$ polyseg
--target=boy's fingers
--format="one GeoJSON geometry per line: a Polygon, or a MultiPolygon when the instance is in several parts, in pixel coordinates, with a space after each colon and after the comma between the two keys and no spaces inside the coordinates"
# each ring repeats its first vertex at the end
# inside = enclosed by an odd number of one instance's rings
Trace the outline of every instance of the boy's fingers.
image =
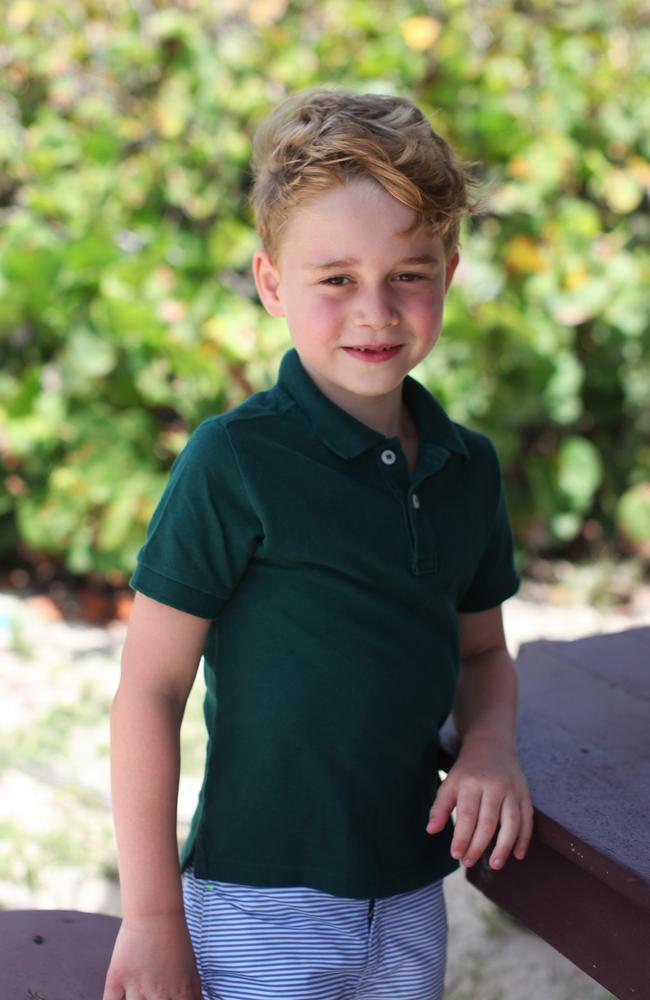
{"type": "Polygon", "coordinates": [[[124,1000],[126,994],[124,988],[121,986],[116,986],[106,983],[103,995],[101,1000],[124,1000]]]}
{"type": "Polygon", "coordinates": [[[488,794],[483,794],[481,799],[480,808],[472,835],[464,849],[461,859],[463,865],[469,867],[475,864],[481,856],[492,839],[498,825],[500,813],[500,805],[499,800],[488,794]]]}
{"type": "Polygon", "coordinates": [[[502,805],[501,814],[501,825],[495,846],[490,855],[489,866],[495,870],[503,867],[511,853],[522,827],[522,816],[519,802],[508,797],[502,805]]]}
{"type": "Polygon", "coordinates": [[[446,778],[440,786],[433,804],[430,810],[426,828],[427,832],[437,832],[444,828],[456,803],[456,792],[452,784],[446,778]]]}
{"type": "Polygon", "coordinates": [[[459,792],[456,810],[456,820],[454,834],[452,841],[451,850],[452,857],[463,860],[469,845],[474,835],[482,804],[482,794],[479,786],[470,788],[466,787],[459,792]]]}
{"type": "Polygon", "coordinates": [[[519,835],[514,850],[514,855],[518,860],[522,860],[525,856],[529,848],[532,835],[533,823],[533,807],[530,799],[526,799],[521,802],[521,807],[522,823],[519,835]]]}

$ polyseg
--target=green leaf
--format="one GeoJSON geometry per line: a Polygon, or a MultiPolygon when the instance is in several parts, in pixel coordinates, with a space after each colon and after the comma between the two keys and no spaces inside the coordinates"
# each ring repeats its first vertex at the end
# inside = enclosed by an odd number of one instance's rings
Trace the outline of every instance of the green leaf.
{"type": "Polygon", "coordinates": [[[602,480],[603,474],[603,465],[600,455],[592,442],[585,437],[569,437],[561,443],[558,456],[557,473],[558,483],[563,495],[569,502],[572,512],[583,513],[590,507],[594,495],[602,480]]]}
{"type": "Polygon", "coordinates": [[[551,519],[550,523],[553,534],[555,538],[563,541],[569,541],[575,538],[578,534],[580,530],[582,522],[581,517],[576,514],[570,513],[555,514],[551,519]]]}
{"type": "Polygon", "coordinates": [[[584,378],[584,372],[580,363],[573,353],[566,351],[562,351],[555,357],[555,371],[544,387],[544,398],[548,406],[548,410],[551,417],[560,424],[568,424],[577,420],[582,410],[582,404],[580,393],[584,378]]]}
{"type": "Polygon", "coordinates": [[[248,265],[254,251],[260,244],[259,238],[254,230],[235,219],[222,219],[214,226],[208,240],[208,247],[211,261],[216,269],[237,269],[248,265]]]}
{"type": "Polygon", "coordinates": [[[61,355],[61,365],[63,377],[69,387],[82,385],[86,379],[93,380],[106,375],[114,369],[117,359],[117,350],[113,343],[97,336],[88,327],[82,326],[72,331],[61,355]]]}
{"type": "Polygon", "coordinates": [[[137,516],[140,503],[140,492],[142,488],[142,479],[132,478],[127,482],[123,482],[117,489],[115,498],[110,501],[103,512],[97,537],[97,544],[100,549],[107,551],[117,551],[125,545],[137,516]]]}
{"type": "Polygon", "coordinates": [[[650,556],[650,482],[644,482],[636,485],[625,492],[620,499],[617,508],[617,519],[618,527],[631,543],[643,553],[650,556]]]}

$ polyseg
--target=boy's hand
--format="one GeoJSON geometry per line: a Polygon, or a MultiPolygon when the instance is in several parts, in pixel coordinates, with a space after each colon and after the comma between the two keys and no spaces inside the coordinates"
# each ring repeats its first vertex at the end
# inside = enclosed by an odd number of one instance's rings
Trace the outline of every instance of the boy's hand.
{"type": "Polygon", "coordinates": [[[503,866],[514,849],[514,856],[520,860],[524,858],[529,846],[532,832],[533,810],[530,794],[526,780],[518,765],[515,751],[507,749],[488,740],[480,741],[467,740],[462,746],[457,760],[440,786],[429,815],[426,831],[432,835],[443,830],[455,806],[456,810],[455,829],[450,853],[466,867],[474,866],[489,844],[500,824],[499,834],[489,860],[490,867],[496,871],[503,866]]]}
{"type": "Polygon", "coordinates": [[[179,913],[142,918],[129,924],[124,921],[118,934],[106,980],[103,1000],[201,1000],[201,989],[194,956],[184,915],[179,913]]]}

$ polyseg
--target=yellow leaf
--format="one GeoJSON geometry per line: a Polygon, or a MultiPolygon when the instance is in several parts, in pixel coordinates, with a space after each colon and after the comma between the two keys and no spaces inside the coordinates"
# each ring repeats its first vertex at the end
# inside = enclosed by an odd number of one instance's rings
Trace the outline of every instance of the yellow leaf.
{"type": "Polygon", "coordinates": [[[177,110],[164,103],[160,102],[152,108],[151,115],[151,119],[158,134],[165,139],[173,139],[178,137],[182,132],[185,126],[185,118],[177,110]]]}
{"type": "Polygon", "coordinates": [[[120,137],[128,141],[137,141],[143,139],[146,134],[146,127],[144,122],[132,117],[124,117],[116,122],[116,128],[120,137]]]}
{"type": "Polygon", "coordinates": [[[620,168],[612,168],[608,173],[605,179],[604,190],[604,197],[609,206],[617,213],[627,214],[635,210],[641,202],[644,194],[643,189],[634,176],[620,168]]]}
{"type": "Polygon", "coordinates": [[[627,165],[628,170],[639,184],[650,190],[650,163],[639,156],[633,156],[628,160],[627,165]]]}
{"type": "Polygon", "coordinates": [[[422,16],[408,18],[400,25],[400,31],[405,42],[408,47],[415,50],[424,50],[434,45],[438,38],[441,30],[441,26],[439,22],[434,19],[429,17],[422,16]]]}
{"type": "Polygon", "coordinates": [[[68,495],[76,493],[80,485],[81,478],[79,472],[68,467],[60,466],[51,473],[50,480],[50,484],[55,491],[68,495]]]}
{"type": "Polygon", "coordinates": [[[35,4],[29,0],[17,0],[11,6],[7,14],[7,25],[10,30],[16,32],[20,32],[28,27],[34,15],[35,9],[35,4]]]}
{"type": "Polygon", "coordinates": [[[530,178],[532,174],[531,164],[521,156],[515,156],[508,162],[508,172],[514,177],[519,180],[526,180],[530,178]]]}
{"type": "Polygon", "coordinates": [[[546,262],[534,240],[527,236],[516,236],[508,243],[505,255],[505,261],[508,269],[517,273],[532,273],[544,271],[547,267],[546,262]]]}
{"type": "Polygon", "coordinates": [[[253,0],[248,11],[248,16],[251,23],[258,27],[262,27],[271,24],[276,21],[285,14],[287,6],[287,0],[253,0]]]}
{"type": "Polygon", "coordinates": [[[582,266],[578,266],[568,271],[564,277],[563,284],[564,288],[568,290],[575,290],[584,284],[588,277],[588,271],[582,266]]]}

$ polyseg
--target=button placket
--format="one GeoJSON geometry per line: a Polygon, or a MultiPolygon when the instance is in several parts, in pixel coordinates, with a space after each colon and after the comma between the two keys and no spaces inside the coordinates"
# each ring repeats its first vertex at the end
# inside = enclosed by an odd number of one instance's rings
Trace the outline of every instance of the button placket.
{"type": "Polygon", "coordinates": [[[438,571],[438,548],[434,529],[431,518],[431,512],[427,507],[423,508],[423,491],[427,490],[426,476],[417,478],[412,484],[408,506],[408,517],[413,540],[413,572],[417,575],[432,573],[438,571]]]}
{"type": "Polygon", "coordinates": [[[401,449],[398,441],[384,441],[385,446],[374,454],[374,460],[382,471],[381,478],[399,505],[407,538],[411,561],[414,556],[414,549],[415,541],[408,496],[409,492],[409,479],[406,459],[401,449]]]}

